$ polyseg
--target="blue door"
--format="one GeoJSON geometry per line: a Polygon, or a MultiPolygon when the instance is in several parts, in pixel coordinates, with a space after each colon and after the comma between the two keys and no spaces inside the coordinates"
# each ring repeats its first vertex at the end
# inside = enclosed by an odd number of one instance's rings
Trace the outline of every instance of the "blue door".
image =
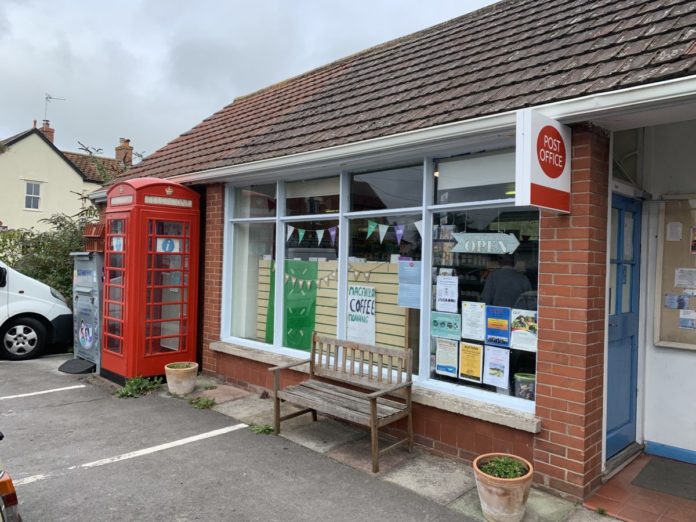
{"type": "Polygon", "coordinates": [[[611,458],[636,440],[637,359],[638,350],[640,243],[641,205],[640,201],[614,194],[612,200],[610,248],[610,278],[608,336],[607,401],[607,424],[606,457],[611,458]]]}

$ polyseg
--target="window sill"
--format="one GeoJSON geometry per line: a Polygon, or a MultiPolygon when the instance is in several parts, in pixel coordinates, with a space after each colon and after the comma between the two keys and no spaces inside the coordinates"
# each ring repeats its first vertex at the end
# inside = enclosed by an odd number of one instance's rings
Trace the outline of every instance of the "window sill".
{"type": "MultiPolygon", "coordinates": [[[[541,420],[531,413],[521,411],[517,409],[470,398],[457,394],[454,389],[447,390],[437,381],[414,382],[412,399],[415,403],[443,410],[492,423],[531,433],[539,433],[541,429],[541,420]]],[[[275,366],[303,360],[295,355],[253,347],[225,341],[217,341],[210,344],[211,350],[275,366]]],[[[307,366],[302,366],[294,370],[304,373],[308,373],[307,366]]],[[[309,353],[305,354],[305,359],[309,357],[309,353]]]]}

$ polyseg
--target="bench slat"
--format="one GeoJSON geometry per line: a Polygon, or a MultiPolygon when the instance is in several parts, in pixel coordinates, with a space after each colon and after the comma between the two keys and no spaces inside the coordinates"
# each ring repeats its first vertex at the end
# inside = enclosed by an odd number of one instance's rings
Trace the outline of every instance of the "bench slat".
{"type": "MultiPolygon", "coordinates": [[[[323,382],[314,380],[303,381],[302,385],[319,390],[322,390],[328,393],[334,393],[341,396],[350,395],[356,398],[369,401],[370,400],[365,398],[365,394],[361,392],[340,386],[338,386],[323,382]]],[[[382,404],[390,407],[396,410],[403,410],[406,406],[402,403],[382,397],[378,398],[378,404],[382,404]]]]}
{"type": "MultiPolygon", "coordinates": [[[[340,396],[304,386],[300,384],[286,388],[280,393],[281,397],[294,404],[312,408],[324,413],[354,420],[363,424],[367,424],[370,416],[370,401],[349,396],[340,396]]],[[[377,409],[377,419],[392,417],[405,412],[405,408],[397,409],[381,404],[378,400],[377,409]]]]}

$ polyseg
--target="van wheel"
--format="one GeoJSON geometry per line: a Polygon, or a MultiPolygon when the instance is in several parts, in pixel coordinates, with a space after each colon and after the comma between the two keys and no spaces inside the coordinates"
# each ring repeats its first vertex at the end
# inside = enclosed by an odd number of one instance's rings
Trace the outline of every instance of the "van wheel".
{"type": "Polygon", "coordinates": [[[0,354],[6,358],[12,360],[23,360],[39,356],[43,351],[47,343],[47,331],[45,327],[39,320],[29,317],[19,317],[11,320],[4,326],[0,332],[0,354]]]}

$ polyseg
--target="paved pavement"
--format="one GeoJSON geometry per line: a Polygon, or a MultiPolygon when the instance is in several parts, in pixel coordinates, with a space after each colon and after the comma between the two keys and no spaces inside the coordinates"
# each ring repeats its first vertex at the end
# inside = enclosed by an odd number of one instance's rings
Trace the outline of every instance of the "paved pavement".
{"type": "MultiPolygon", "coordinates": [[[[383,470],[377,476],[368,472],[369,456],[364,432],[327,419],[312,424],[301,418],[291,421],[281,437],[257,434],[246,427],[247,423],[268,424],[272,401],[230,386],[200,381],[214,388],[197,392],[216,398],[215,410],[196,410],[185,401],[160,392],[137,399],[117,399],[111,386],[93,377],[64,375],[56,370],[67,356],[54,355],[27,362],[0,361],[0,429],[7,437],[0,445],[0,454],[16,482],[24,521],[105,521],[116,520],[297,521],[314,520],[351,521],[443,521],[482,520],[469,467],[458,462],[420,453],[411,454],[398,450],[381,461],[383,470]],[[48,390],[59,390],[37,395],[25,395],[48,390]]],[[[555,497],[533,491],[526,520],[595,520],[596,515],[555,497]]]]}

